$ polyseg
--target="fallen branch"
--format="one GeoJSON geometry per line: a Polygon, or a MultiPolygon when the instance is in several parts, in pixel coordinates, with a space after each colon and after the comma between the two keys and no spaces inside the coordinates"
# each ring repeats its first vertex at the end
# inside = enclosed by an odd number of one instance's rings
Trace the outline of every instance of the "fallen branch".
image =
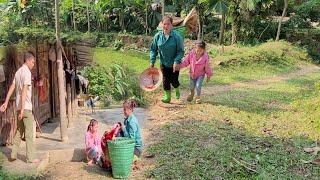
{"type": "Polygon", "coordinates": [[[317,147],[308,148],[304,148],[304,151],[308,153],[310,153],[314,155],[317,155],[320,150],[320,147],[315,146],[317,147]]]}
{"type": "Polygon", "coordinates": [[[244,161],[243,160],[239,161],[235,158],[233,158],[234,161],[248,170],[256,173],[258,172],[254,169],[255,167],[255,166],[244,161]],[[250,166],[252,167],[249,167],[250,166]]]}

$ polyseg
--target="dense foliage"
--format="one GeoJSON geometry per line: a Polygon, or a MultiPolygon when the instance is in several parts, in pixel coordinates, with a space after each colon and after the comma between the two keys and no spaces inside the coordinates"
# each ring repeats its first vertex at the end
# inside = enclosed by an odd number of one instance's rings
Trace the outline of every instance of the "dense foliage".
{"type": "Polygon", "coordinates": [[[124,66],[119,64],[115,64],[109,68],[100,67],[96,67],[90,66],[85,68],[82,72],[85,77],[90,81],[89,93],[100,96],[105,104],[105,105],[109,105],[111,101],[118,101],[125,100],[129,98],[133,98],[137,100],[141,106],[144,102],[141,90],[139,86],[138,80],[134,71],[124,66]]]}
{"type": "MultiPolygon", "coordinates": [[[[184,16],[195,6],[199,11],[203,37],[208,41],[213,42],[218,42],[218,38],[220,34],[220,26],[225,26],[224,40],[226,44],[233,43],[240,41],[247,43],[254,43],[274,39],[277,30],[278,18],[274,18],[281,16],[283,5],[283,1],[277,0],[248,0],[244,1],[236,0],[195,0],[189,1],[165,0],[165,11],[176,16],[184,16]],[[226,14],[226,20],[222,23],[219,14],[226,14]]],[[[135,34],[151,34],[161,19],[161,8],[152,8],[151,4],[158,1],[146,0],[132,0],[128,1],[120,0],[60,0],[60,21],[63,32],[70,33],[70,31],[79,32],[92,32],[96,33],[117,32],[123,32],[135,34]]],[[[0,25],[0,44],[6,44],[15,42],[21,39],[18,35],[25,34],[31,32],[27,28],[35,28],[50,29],[54,29],[54,5],[53,1],[43,0],[18,1],[12,0],[0,0],[0,7],[1,20],[0,25]],[[18,32],[12,30],[20,29],[18,32]]],[[[286,28],[281,31],[281,37],[286,38],[285,34],[291,29],[296,28],[311,28],[311,23],[320,21],[320,2],[317,0],[289,0],[289,6],[287,16],[290,16],[290,20],[284,22],[286,28]]]]}

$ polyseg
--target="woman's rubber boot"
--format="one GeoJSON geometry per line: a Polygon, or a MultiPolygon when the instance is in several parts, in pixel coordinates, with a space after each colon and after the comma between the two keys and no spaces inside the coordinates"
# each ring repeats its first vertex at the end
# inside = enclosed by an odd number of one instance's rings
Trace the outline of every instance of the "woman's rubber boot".
{"type": "Polygon", "coordinates": [[[190,91],[189,96],[188,94],[187,100],[188,102],[192,102],[194,95],[194,91],[190,91]]]}
{"type": "Polygon", "coordinates": [[[175,93],[176,99],[180,99],[180,89],[179,88],[175,88],[175,93]]]}
{"type": "Polygon", "coordinates": [[[171,99],[171,91],[170,90],[168,91],[164,91],[164,94],[162,100],[163,103],[170,103],[171,99]]]}

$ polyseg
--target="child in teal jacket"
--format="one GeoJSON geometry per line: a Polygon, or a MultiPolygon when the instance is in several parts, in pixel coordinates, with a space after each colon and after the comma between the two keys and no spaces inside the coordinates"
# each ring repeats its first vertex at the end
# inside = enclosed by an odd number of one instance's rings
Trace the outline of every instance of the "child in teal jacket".
{"type": "Polygon", "coordinates": [[[124,138],[125,137],[131,138],[135,140],[135,144],[134,155],[138,157],[138,159],[141,155],[142,151],[141,129],[137,119],[133,113],[134,108],[137,106],[136,102],[133,100],[128,100],[123,103],[123,110],[125,118],[124,123],[124,125],[122,125],[122,130],[124,138]]]}

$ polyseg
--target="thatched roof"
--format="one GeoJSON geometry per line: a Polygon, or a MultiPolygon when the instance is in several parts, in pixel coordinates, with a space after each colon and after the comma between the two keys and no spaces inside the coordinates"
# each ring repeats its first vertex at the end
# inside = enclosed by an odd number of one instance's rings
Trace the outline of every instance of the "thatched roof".
{"type": "MultiPolygon", "coordinates": [[[[198,13],[195,8],[193,8],[186,17],[181,18],[179,17],[173,17],[173,26],[186,26],[187,30],[187,33],[194,33],[198,32],[198,23],[199,17],[198,13]]],[[[158,26],[158,27],[162,28],[162,22],[160,22],[158,26]]]]}

